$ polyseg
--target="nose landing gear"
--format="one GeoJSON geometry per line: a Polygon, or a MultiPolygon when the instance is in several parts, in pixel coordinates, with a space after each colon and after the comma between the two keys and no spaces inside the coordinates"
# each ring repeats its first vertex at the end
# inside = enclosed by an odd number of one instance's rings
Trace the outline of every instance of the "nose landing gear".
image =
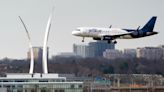
{"type": "Polygon", "coordinates": [[[113,40],[108,40],[108,44],[117,44],[117,41],[116,40],[112,41],[113,40]]]}
{"type": "Polygon", "coordinates": [[[82,42],[84,42],[84,36],[82,39],[82,42]]]}

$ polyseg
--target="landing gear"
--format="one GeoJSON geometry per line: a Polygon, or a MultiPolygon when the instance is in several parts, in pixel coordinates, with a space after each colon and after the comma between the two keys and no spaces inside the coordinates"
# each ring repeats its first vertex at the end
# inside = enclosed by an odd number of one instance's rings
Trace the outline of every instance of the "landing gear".
{"type": "Polygon", "coordinates": [[[108,44],[117,44],[117,41],[116,40],[112,41],[113,40],[108,40],[108,44]]]}
{"type": "Polygon", "coordinates": [[[84,42],[84,38],[83,36],[82,42],[84,42]]]}
{"type": "Polygon", "coordinates": [[[110,40],[108,40],[108,44],[111,44],[113,42],[110,40]]]}
{"type": "Polygon", "coordinates": [[[116,40],[112,43],[117,44],[117,41],[116,40]]]}

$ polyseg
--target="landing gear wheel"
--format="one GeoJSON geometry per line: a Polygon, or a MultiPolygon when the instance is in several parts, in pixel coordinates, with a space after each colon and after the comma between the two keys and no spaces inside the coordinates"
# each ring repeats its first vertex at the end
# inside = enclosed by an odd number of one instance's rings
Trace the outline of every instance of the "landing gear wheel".
{"type": "Polygon", "coordinates": [[[82,42],[84,42],[84,38],[83,36],[82,42]]]}
{"type": "Polygon", "coordinates": [[[110,40],[108,40],[108,44],[111,44],[113,42],[110,40]]]}
{"type": "Polygon", "coordinates": [[[108,44],[117,44],[117,41],[116,40],[112,41],[113,40],[108,40],[108,44]]]}
{"type": "Polygon", "coordinates": [[[117,41],[112,42],[115,44],[117,44],[117,41]]]}

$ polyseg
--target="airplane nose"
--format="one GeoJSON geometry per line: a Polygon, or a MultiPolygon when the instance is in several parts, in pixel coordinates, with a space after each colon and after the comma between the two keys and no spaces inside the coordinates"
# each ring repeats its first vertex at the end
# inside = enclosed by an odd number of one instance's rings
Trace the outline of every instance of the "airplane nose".
{"type": "Polygon", "coordinates": [[[72,31],[72,35],[75,35],[77,33],[74,31],[72,31]]]}
{"type": "Polygon", "coordinates": [[[76,35],[79,35],[80,32],[74,31],[73,30],[72,35],[78,36],[76,35]]]}

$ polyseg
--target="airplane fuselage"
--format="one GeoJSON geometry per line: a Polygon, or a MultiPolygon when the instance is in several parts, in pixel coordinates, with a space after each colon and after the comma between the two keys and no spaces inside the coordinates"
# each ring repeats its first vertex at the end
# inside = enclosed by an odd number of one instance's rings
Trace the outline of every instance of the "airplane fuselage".
{"type": "Polygon", "coordinates": [[[76,30],[72,32],[73,35],[82,37],[86,37],[97,38],[97,39],[102,37],[103,36],[115,36],[115,39],[132,39],[137,38],[144,37],[152,35],[157,34],[157,32],[145,32],[145,33],[141,31],[131,30],[133,29],[129,30],[128,29],[112,28],[105,28],[89,27],[80,27],[82,28],[77,28],[76,30]]]}
{"type": "MultiPolygon", "coordinates": [[[[76,36],[87,37],[100,38],[104,35],[116,35],[127,34],[128,32],[124,30],[117,28],[101,28],[91,27],[93,28],[88,27],[85,27],[81,28],[77,28],[77,30],[73,31],[72,34],[76,36]]],[[[125,39],[127,38],[126,36],[125,39]]]]}

